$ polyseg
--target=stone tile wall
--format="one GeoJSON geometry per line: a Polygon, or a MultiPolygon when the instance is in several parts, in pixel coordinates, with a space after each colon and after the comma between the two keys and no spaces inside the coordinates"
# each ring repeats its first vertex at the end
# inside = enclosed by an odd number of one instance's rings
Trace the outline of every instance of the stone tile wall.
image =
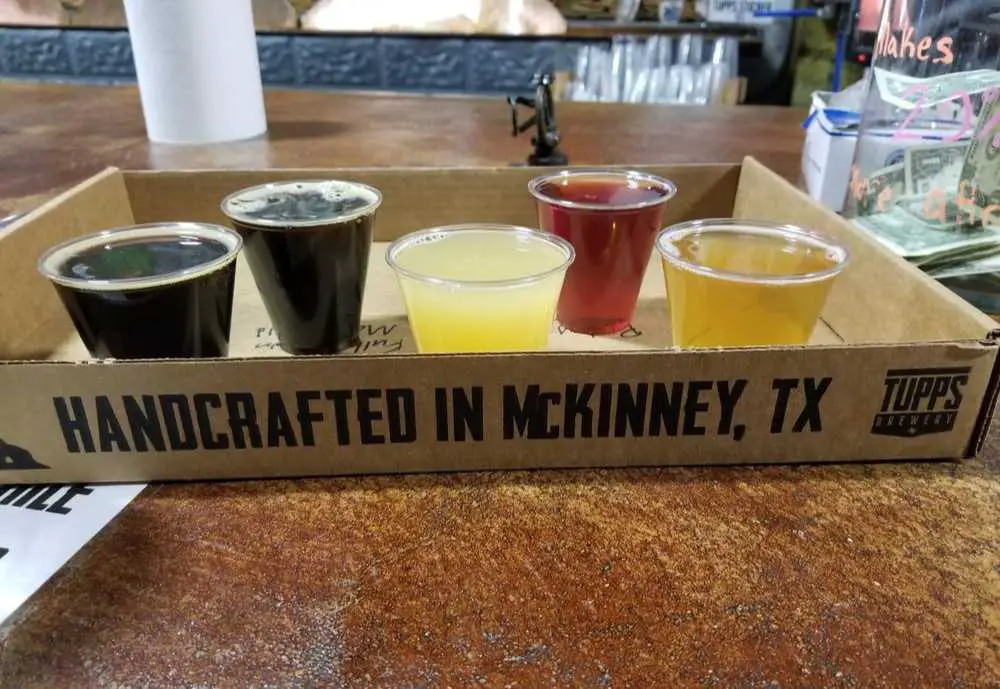
{"type": "MultiPolygon", "coordinates": [[[[263,33],[258,35],[258,47],[264,83],[274,86],[339,89],[362,89],[421,92],[456,92],[488,94],[531,91],[529,81],[534,72],[544,69],[570,69],[576,49],[584,43],[577,39],[540,40],[468,36],[461,37],[318,35],[263,33]]],[[[124,30],[0,27],[0,79],[23,79],[83,83],[114,83],[134,81],[135,74],[128,34],[124,30]]]]}

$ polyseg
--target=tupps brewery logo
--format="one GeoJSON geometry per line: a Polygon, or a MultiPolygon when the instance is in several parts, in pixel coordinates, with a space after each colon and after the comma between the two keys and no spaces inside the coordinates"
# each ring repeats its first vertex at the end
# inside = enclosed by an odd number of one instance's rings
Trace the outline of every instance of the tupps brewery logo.
{"type": "Polygon", "coordinates": [[[954,368],[892,370],[887,372],[884,382],[885,390],[879,413],[875,417],[872,429],[872,434],[899,437],[912,437],[949,432],[953,429],[963,398],[963,390],[968,382],[970,367],[954,368]]]}
{"type": "Polygon", "coordinates": [[[5,470],[25,470],[48,469],[49,467],[35,460],[33,456],[28,450],[6,442],[3,438],[0,438],[0,471],[5,470]]]}

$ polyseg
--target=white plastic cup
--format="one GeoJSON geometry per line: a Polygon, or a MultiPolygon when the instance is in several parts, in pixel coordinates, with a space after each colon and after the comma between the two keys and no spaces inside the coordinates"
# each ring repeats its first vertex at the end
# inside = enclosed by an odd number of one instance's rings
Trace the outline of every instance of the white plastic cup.
{"type": "Polygon", "coordinates": [[[147,134],[153,142],[176,144],[206,144],[248,139],[265,134],[267,127],[251,0],[124,0],[147,134]]]}

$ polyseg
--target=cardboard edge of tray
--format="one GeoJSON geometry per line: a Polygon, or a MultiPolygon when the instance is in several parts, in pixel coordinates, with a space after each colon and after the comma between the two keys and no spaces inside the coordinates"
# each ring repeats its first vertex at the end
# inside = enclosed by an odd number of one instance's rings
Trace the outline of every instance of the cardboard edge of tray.
{"type": "Polygon", "coordinates": [[[645,358],[656,362],[693,354],[701,356],[750,354],[760,352],[793,354],[801,351],[820,357],[827,351],[849,352],[849,356],[864,357],[868,353],[881,350],[929,347],[945,347],[957,350],[987,351],[992,353],[989,376],[963,454],[950,461],[970,460],[979,455],[991,429],[995,409],[1000,398],[1000,343],[997,339],[942,340],[934,342],[838,344],[766,347],[715,348],[700,350],[684,350],[674,347],[662,349],[606,351],[559,351],[468,354],[410,354],[403,356],[392,354],[373,354],[361,356],[313,355],[290,357],[244,357],[176,359],[95,360],[79,361],[28,360],[0,361],[0,369],[24,368],[50,371],[61,369],[67,372],[85,367],[112,367],[119,371],[135,368],[180,369],[234,368],[279,363],[283,366],[304,366],[320,363],[335,363],[340,366],[369,366],[379,362],[399,363],[403,359],[413,366],[423,362],[459,363],[464,361],[501,362],[508,360],[513,364],[524,357],[552,359],[554,366],[560,361],[606,361],[615,358],[645,358]]]}

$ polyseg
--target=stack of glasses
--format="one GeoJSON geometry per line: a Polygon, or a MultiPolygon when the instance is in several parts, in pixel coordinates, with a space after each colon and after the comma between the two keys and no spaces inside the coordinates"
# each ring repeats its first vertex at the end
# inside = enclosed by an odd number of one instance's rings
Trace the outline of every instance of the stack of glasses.
{"type": "Polygon", "coordinates": [[[610,47],[595,45],[584,46],[577,54],[572,79],[566,93],[567,100],[586,101],[707,105],[717,101],[727,81],[738,76],[738,40],[733,37],[710,39],[694,34],[687,34],[676,38],[657,36],[644,40],[629,36],[615,36],[610,47]]]}

